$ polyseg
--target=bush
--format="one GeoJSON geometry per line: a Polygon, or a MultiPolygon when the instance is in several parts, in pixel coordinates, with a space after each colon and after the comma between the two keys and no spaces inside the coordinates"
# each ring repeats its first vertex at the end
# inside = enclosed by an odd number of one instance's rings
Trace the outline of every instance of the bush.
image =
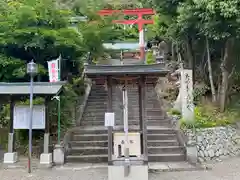
{"type": "Polygon", "coordinates": [[[187,121],[183,119],[180,120],[180,124],[182,128],[188,128],[186,129],[197,128],[208,128],[222,126],[226,126],[234,123],[235,121],[236,116],[235,113],[231,112],[220,113],[216,107],[210,105],[207,105],[203,106],[196,106],[194,110],[195,119],[192,121],[187,121]]]}
{"type": "Polygon", "coordinates": [[[171,115],[181,116],[181,112],[178,110],[173,108],[171,109],[170,109],[168,113],[171,115]]]}
{"type": "Polygon", "coordinates": [[[152,51],[148,51],[146,54],[146,60],[147,64],[155,64],[156,62],[155,57],[154,59],[153,52],[152,51]]]}

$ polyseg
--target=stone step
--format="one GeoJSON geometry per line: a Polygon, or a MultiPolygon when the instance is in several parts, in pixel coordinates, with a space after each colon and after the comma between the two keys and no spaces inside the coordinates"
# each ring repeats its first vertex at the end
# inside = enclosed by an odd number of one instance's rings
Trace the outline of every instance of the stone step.
{"type": "MultiPolygon", "coordinates": [[[[107,96],[89,96],[88,101],[90,102],[103,101],[107,102],[108,98],[107,96]]],[[[137,94],[133,94],[135,95],[130,95],[128,96],[128,100],[129,102],[133,101],[137,101],[137,102],[139,101],[138,96],[137,94]]],[[[122,97],[121,97],[117,95],[115,96],[113,96],[112,100],[114,101],[118,101],[122,102],[122,97]]],[[[157,97],[154,97],[146,96],[146,98],[145,96],[146,100],[157,101],[155,102],[159,101],[157,99],[157,97]]]]}
{"type": "MultiPolygon", "coordinates": [[[[106,154],[99,154],[97,155],[68,155],[66,158],[66,163],[102,163],[106,163],[108,160],[108,155],[106,154]]],[[[186,159],[185,155],[183,154],[149,154],[148,156],[149,162],[174,162],[185,161],[186,159]]]]}
{"type": "MultiPolygon", "coordinates": [[[[95,119],[91,121],[89,118],[85,117],[84,118],[84,119],[81,123],[81,125],[86,126],[104,126],[104,121],[100,120],[95,120],[95,119]]],[[[134,121],[135,120],[131,120],[130,122],[129,120],[129,125],[139,125],[140,122],[136,120],[134,121]]],[[[115,121],[115,125],[121,125],[124,123],[117,121],[115,121]]]]}
{"type": "MultiPolygon", "coordinates": [[[[92,96],[88,98],[88,102],[94,102],[101,101],[106,103],[107,101],[108,103],[108,98],[107,96],[97,97],[98,96],[94,97],[92,96]]],[[[130,96],[129,95],[128,100],[129,103],[134,102],[139,102],[139,98],[138,95],[132,95],[134,96],[130,96]]],[[[157,97],[150,97],[146,96],[145,98],[147,102],[148,101],[158,103],[159,103],[159,101],[157,97]]],[[[116,96],[112,98],[112,102],[119,102],[117,103],[123,102],[122,97],[121,97],[116,96]]]]}
{"type": "MultiPolygon", "coordinates": [[[[84,113],[94,113],[92,112],[97,113],[103,113],[107,110],[107,106],[105,107],[97,107],[97,108],[95,107],[91,108],[88,106],[85,111],[84,113]]],[[[162,110],[160,109],[162,108],[148,108],[146,109],[145,109],[148,114],[156,115],[160,115],[164,114],[162,110]]],[[[139,107],[137,106],[133,107],[130,107],[129,110],[134,109],[136,113],[137,112],[139,111],[139,107]]],[[[119,111],[117,112],[121,112],[123,110],[119,108],[120,107],[115,106],[114,105],[113,110],[119,111]]],[[[131,113],[130,111],[129,113],[131,113]]]]}
{"type": "MultiPolygon", "coordinates": [[[[107,94],[107,90],[105,90],[102,88],[96,89],[98,88],[95,88],[90,92],[95,93],[100,93],[105,94],[103,93],[107,94]]],[[[132,88],[127,88],[127,91],[131,93],[132,92],[136,92],[137,94],[138,90],[138,87],[137,86],[132,88]]],[[[148,87],[144,89],[147,91],[145,92],[154,93],[157,91],[153,88],[155,87],[148,87]]],[[[113,93],[119,93],[117,92],[122,91],[121,89],[117,88],[113,88],[113,93]]]]}
{"type": "MultiPolygon", "coordinates": [[[[106,93],[107,95],[107,90],[101,89],[92,89],[92,91],[90,92],[95,93],[100,93],[98,94],[102,93],[102,94],[106,93]]],[[[137,93],[138,92],[138,88],[136,87],[132,88],[127,88],[127,90],[129,93],[136,92],[137,93]]],[[[121,89],[117,88],[113,88],[112,91],[113,89],[113,93],[117,93],[123,91],[121,89]]],[[[148,91],[150,91],[149,89],[148,91]]]]}
{"type": "Polygon", "coordinates": [[[93,146],[104,147],[108,147],[108,141],[106,140],[102,141],[70,141],[71,146],[74,147],[80,147],[93,146]]]}
{"type": "MultiPolygon", "coordinates": [[[[90,110],[100,109],[107,110],[107,103],[104,103],[104,102],[100,104],[99,102],[99,104],[95,104],[91,102],[89,103],[87,103],[86,109],[92,109],[90,110]]],[[[146,109],[157,109],[161,111],[160,105],[156,103],[152,103],[148,104],[146,104],[145,103],[146,109]]],[[[122,109],[122,104],[113,104],[113,109],[122,109]]],[[[139,103],[133,104],[135,105],[131,104],[129,107],[131,106],[131,108],[139,108],[139,103]]]]}
{"type": "Polygon", "coordinates": [[[185,154],[149,154],[148,157],[149,162],[174,162],[185,161],[186,159],[186,158],[185,154]]]}
{"type": "Polygon", "coordinates": [[[91,146],[90,146],[85,146],[87,147],[72,147],[70,153],[69,151],[69,155],[93,155],[104,154],[108,154],[108,147],[91,146]]]}
{"type": "MultiPolygon", "coordinates": [[[[79,126],[79,128],[74,130],[74,135],[78,134],[86,134],[84,135],[91,134],[106,134],[108,133],[108,129],[106,127],[102,126],[79,126]]],[[[172,128],[171,128],[163,126],[156,127],[152,126],[147,126],[147,130],[149,134],[174,134],[177,132],[172,128]]],[[[129,126],[129,131],[135,131],[140,129],[140,126],[129,126]]],[[[123,133],[124,129],[123,126],[116,126],[115,125],[114,130],[118,131],[122,131],[123,133]]]]}
{"type": "MultiPolygon", "coordinates": [[[[108,97],[92,97],[94,96],[88,98],[88,102],[96,102],[100,101],[104,102],[108,102],[108,97]]],[[[132,102],[139,102],[139,97],[136,95],[128,97],[128,101],[129,103],[132,102]]],[[[146,95],[145,100],[149,101],[153,101],[154,102],[159,103],[159,101],[157,97],[147,97],[146,95]]],[[[119,97],[117,96],[112,98],[112,102],[123,102],[122,99],[122,97],[119,97]]]]}
{"type": "Polygon", "coordinates": [[[164,126],[162,127],[158,126],[160,127],[155,129],[151,128],[147,129],[148,136],[149,134],[150,136],[153,135],[160,135],[158,134],[163,135],[161,134],[168,135],[174,135],[176,134],[176,130],[175,130],[170,127],[166,127],[164,126]]]}
{"type": "MultiPolygon", "coordinates": [[[[87,110],[95,111],[93,110],[99,111],[108,109],[107,108],[107,103],[104,104],[104,103],[100,104],[96,105],[98,106],[94,106],[94,104],[90,105],[92,104],[87,104],[86,109],[87,110]]],[[[158,111],[162,112],[161,106],[158,104],[155,106],[153,108],[151,103],[150,105],[146,104],[145,104],[146,111],[152,112],[157,111],[155,112],[160,112],[158,111]],[[151,107],[148,106],[150,106],[151,104],[151,107]]],[[[113,104],[113,110],[114,108],[118,110],[121,108],[122,110],[122,104],[119,103],[117,106],[117,104],[113,104]]],[[[135,105],[130,107],[130,108],[134,108],[138,109],[139,108],[139,104],[137,104],[135,105]]]]}
{"type": "MultiPolygon", "coordinates": [[[[74,147],[86,147],[93,146],[104,147],[108,147],[108,141],[106,140],[102,141],[70,141],[71,146],[74,147]]],[[[160,147],[173,146],[177,146],[179,145],[178,141],[174,140],[148,140],[148,143],[147,143],[150,148],[155,147],[160,147]]]]}
{"type": "MultiPolygon", "coordinates": [[[[91,93],[91,95],[106,95],[107,97],[107,91],[97,90],[92,90],[91,93]]],[[[157,94],[155,93],[157,92],[153,89],[145,89],[146,94],[153,95],[157,94]]],[[[132,89],[127,89],[128,94],[138,94],[138,89],[136,88],[137,89],[133,89],[131,90],[132,89]]],[[[113,95],[120,95],[122,92],[122,90],[119,90],[113,89],[113,95]]]]}
{"type": "MultiPolygon", "coordinates": [[[[87,105],[91,106],[95,105],[96,106],[101,106],[105,105],[105,106],[107,105],[107,101],[101,100],[97,100],[93,101],[87,101],[87,105]]],[[[145,102],[147,106],[147,103],[151,103],[151,104],[160,106],[158,101],[156,99],[154,100],[146,100],[145,102]]],[[[136,97],[134,100],[130,101],[128,101],[129,106],[131,105],[135,106],[139,105],[139,101],[136,100],[136,97]]],[[[113,107],[114,105],[117,106],[122,105],[121,101],[119,100],[115,100],[117,101],[113,101],[113,107]]]]}
{"type": "Polygon", "coordinates": [[[151,120],[153,119],[147,121],[147,125],[152,126],[170,126],[171,125],[171,121],[169,120],[151,120]]]}
{"type": "Polygon", "coordinates": [[[148,146],[154,147],[163,146],[178,146],[179,144],[177,140],[148,140],[148,143],[147,141],[148,146]]]}
{"type": "MultiPolygon", "coordinates": [[[[107,92],[100,92],[92,91],[90,95],[93,96],[98,96],[96,95],[103,96],[107,96],[107,92]]],[[[155,92],[151,90],[146,90],[145,93],[145,95],[147,95],[151,97],[152,96],[157,96],[156,92],[155,92]]],[[[133,90],[135,91],[128,91],[128,96],[139,95],[138,90],[133,90]]],[[[113,91],[113,96],[114,96],[120,97],[122,95],[122,91],[118,91],[117,93],[117,91],[113,91]]]]}
{"type": "MultiPolygon", "coordinates": [[[[82,126],[104,126],[104,121],[102,120],[97,119],[89,118],[84,117],[84,119],[81,123],[82,126]]],[[[171,127],[171,122],[168,120],[159,120],[161,121],[157,120],[158,121],[154,120],[148,120],[147,123],[147,125],[152,126],[158,126],[171,127]]],[[[128,126],[129,125],[140,125],[140,121],[138,120],[129,120],[128,126]]],[[[115,126],[123,125],[123,121],[121,120],[115,120],[115,126]]],[[[136,117],[135,119],[137,119],[136,117]]]]}
{"type": "MultiPolygon", "coordinates": [[[[89,99],[93,99],[91,100],[98,99],[106,99],[106,100],[108,99],[108,95],[107,94],[103,94],[97,93],[99,94],[90,94],[89,99]]],[[[158,96],[157,98],[157,94],[146,93],[145,96],[146,99],[150,99],[157,100],[158,96]]],[[[133,93],[128,93],[128,99],[130,99],[137,98],[137,100],[139,96],[137,92],[133,93]]],[[[116,94],[117,93],[113,93],[112,99],[115,100],[119,99],[122,100],[122,93],[116,94]]]]}
{"type": "MultiPolygon", "coordinates": [[[[71,146],[74,147],[80,147],[93,146],[104,147],[108,147],[108,141],[106,140],[102,141],[70,141],[71,146]]],[[[147,141],[148,146],[154,147],[158,147],[158,146],[162,147],[163,145],[163,147],[168,146],[177,146],[179,145],[178,141],[174,140],[148,140],[148,143],[147,141]]]]}
{"type": "MultiPolygon", "coordinates": [[[[92,119],[90,118],[94,117],[94,119],[99,119],[100,117],[100,119],[104,118],[105,114],[105,112],[90,112],[88,113],[84,113],[83,116],[84,118],[88,118],[92,119]]],[[[146,117],[149,121],[149,119],[156,120],[162,120],[166,118],[164,115],[153,115],[150,113],[146,112],[146,116],[148,117],[146,117]]],[[[137,113],[130,112],[128,115],[129,120],[130,119],[132,118],[136,119],[134,118],[139,118],[139,114],[137,113]]],[[[117,114],[121,115],[121,112],[118,112],[114,114],[119,115],[117,114]]],[[[116,119],[119,119],[120,117],[118,118],[117,116],[116,119]]]]}
{"type": "MultiPolygon", "coordinates": [[[[97,113],[101,114],[100,113],[104,114],[107,110],[107,106],[106,108],[100,108],[94,109],[87,107],[84,113],[85,114],[97,113]]],[[[160,116],[164,114],[160,108],[159,109],[153,110],[152,111],[148,109],[147,108],[145,112],[150,115],[155,116],[160,116]]],[[[139,108],[137,107],[132,107],[128,109],[131,114],[133,113],[132,110],[137,114],[139,113],[139,108]]],[[[117,107],[113,107],[113,110],[116,112],[122,112],[122,109],[121,109],[117,107]]]]}
{"type": "MultiPolygon", "coordinates": [[[[86,126],[87,124],[92,123],[96,125],[94,126],[104,126],[104,117],[88,117],[84,116],[81,122],[81,126],[82,125],[86,126]],[[97,125],[98,124],[100,125],[97,125]]],[[[171,125],[171,121],[167,119],[161,119],[159,118],[158,120],[154,119],[148,119],[148,118],[146,119],[147,125],[152,126],[165,126],[171,125]]],[[[129,125],[138,125],[140,121],[139,118],[140,117],[129,117],[128,121],[130,122],[129,125]]],[[[115,125],[123,125],[123,120],[119,118],[116,118],[115,121],[115,125]]]]}
{"type": "MultiPolygon", "coordinates": [[[[91,114],[84,114],[83,116],[84,120],[89,121],[87,120],[91,121],[95,120],[104,121],[104,119],[105,115],[103,114],[98,113],[94,114],[93,113],[91,114]]],[[[147,114],[145,119],[148,121],[157,121],[161,122],[162,121],[167,120],[171,121],[170,120],[163,116],[152,116],[147,114]]],[[[133,120],[135,121],[139,121],[140,117],[136,114],[136,115],[129,114],[128,119],[129,121],[133,120]]],[[[122,116],[120,113],[115,113],[115,121],[123,121],[122,116]]]]}
{"type": "MultiPolygon", "coordinates": [[[[106,134],[100,134],[102,135],[96,134],[77,134],[73,135],[73,141],[103,141],[108,139],[108,135],[106,134]]],[[[154,140],[176,140],[177,138],[176,139],[176,134],[149,134],[148,133],[147,138],[149,141],[154,140]]]]}
{"type": "MultiPolygon", "coordinates": [[[[87,104],[86,109],[86,110],[90,109],[88,110],[93,111],[96,109],[102,109],[103,111],[103,112],[107,110],[107,104],[97,104],[99,105],[91,104],[87,104]]],[[[156,109],[161,112],[163,112],[162,109],[161,109],[159,104],[155,104],[151,103],[149,104],[145,104],[147,111],[149,110],[147,109],[156,109]]],[[[113,104],[113,107],[112,107],[114,111],[118,111],[122,110],[122,106],[121,104],[117,105],[113,104]]],[[[132,108],[136,109],[139,109],[139,104],[134,104],[136,105],[129,105],[129,108],[134,109],[132,108]]]]}
{"type": "Polygon", "coordinates": [[[147,138],[149,141],[154,140],[177,140],[176,134],[147,134],[147,138]]]}
{"type": "Polygon", "coordinates": [[[108,135],[106,134],[100,134],[102,135],[96,134],[74,134],[72,140],[75,141],[107,141],[108,139],[108,135]]]}
{"type": "Polygon", "coordinates": [[[75,130],[73,134],[75,135],[86,134],[84,135],[91,134],[107,134],[108,132],[107,128],[103,127],[104,126],[99,126],[96,128],[92,127],[94,126],[90,126],[84,127],[80,126],[79,129],[80,130],[75,130]]]}
{"type": "MultiPolygon", "coordinates": [[[[94,108],[93,106],[87,106],[84,113],[86,114],[87,113],[93,113],[106,114],[104,113],[108,111],[107,109],[109,108],[105,107],[102,107],[98,106],[94,108]]],[[[147,109],[145,109],[145,112],[149,114],[147,115],[151,115],[152,114],[156,116],[163,115],[167,114],[163,112],[160,108],[156,107],[147,107],[147,109]],[[154,112],[152,111],[147,110],[151,108],[154,109],[158,109],[154,112]],[[154,113],[157,112],[159,113],[154,113]]],[[[137,106],[132,106],[128,108],[128,112],[132,114],[134,113],[135,114],[139,114],[139,107],[137,106]]],[[[122,106],[113,106],[112,109],[113,107],[112,111],[116,113],[122,113],[123,111],[122,106]]]]}
{"type": "MultiPolygon", "coordinates": [[[[103,154],[107,154],[108,152],[108,147],[106,146],[103,147],[99,146],[73,146],[71,149],[70,153],[69,151],[69,155],[92,155],[103,154]]],[[[148,153],[151,154],[184,154],[185,151],[183,147],[175,146],[156,147],[150,146],[152,147],[148,147],[148,153]]]]}
{"type": "Polygon", "coordinates": [[[80,155],[82,156],[78,155],[68,155],[66,158],[66,162],[69,163],[67,162],[75,163],[73,162],[77,163],[81,162],[82,163],[98,163],[107,162],[108,160],[108,155],[106,154],[99,154],[97,155],[80,155]]]}
{"type": "Polygon", "coordinates": [[[176,146],[160,146],[162,147],[158,146],[159,147],[154,146],[150,146],[149,148],[148,146],[148,153],[151,154],[184,154],[185,150],[184,147],[176,146]]]}
{"type": "MultiPolygon", "coordinates": [[[[79,129],[74,131],[73,135],[78,135],[85,134],[83,135],[91,134],[89,135],[97,134],[99,135],[103,134],[107,134],[108,132],[107,128],[106,128],[102,126],[97,126],[95,127],[89,126],[85,127],[79,127],[79,129]]],[[[169,134],[171,135],[176,133],[177,132],[173,129],[169,127],[163,126],[158,127],[158,128],[150,126],[148,126],[147,129],[148,134],[169,134]]],[[[141,128],[138,126],[129,126],[129,131],[137,131],[141,128]]],[[[120,131],[124,132],[124,130],[123,126],[116,126],[118,127],[114,127],[114,131],[120,131]]]]}
{"type": "MultiPolygon", "coordinates": [[[[164,114],[154,115],[150,114],[152,113],[145,112],[146,119],[159,121],[164,120],[172,120],[169,118],[164,114]]],[[[99,112],[85,112],[83,115],[83,117],[90,118],[90,120],[93,119],[104,119],[105,115],[105,113],[99,112]]],[[[133,118],[134,119],[139,119],[139,113],[135,112],[136,113],[132,112],[129,112],[128,115],[128,119],[132,120],[131,119],[133,118]]],[[[123,113],[121,112],[115,112],[115,120],[119,120],[123,118],[123,113]]],[[[106,111],[107,113],[107,110],[106,111]]]]}

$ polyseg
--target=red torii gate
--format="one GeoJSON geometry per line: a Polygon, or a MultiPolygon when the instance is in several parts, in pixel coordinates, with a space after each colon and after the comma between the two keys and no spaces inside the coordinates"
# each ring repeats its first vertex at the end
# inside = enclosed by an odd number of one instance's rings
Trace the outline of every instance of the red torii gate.
{"type": "Polygon", "coordinates": [[[116,10],[100,10],[98,15],[105,16],[116,14],[133,15],[133,16],[137,14],[138,18],[134,20],[114,20],[113,23],[120,24],[126,24],[131,25],[136,24],[138,25],[139,35],[140,56],[140,59],[144,61],[145,59],[145,48],[144,32],[144,28],[143,28],[145,24],[152,24],[155,22],[151,19],[152,20],[147,20],[143,19],[143,15],[151,15],[155,14],[153,9],[146,8],[142,8],[138,9],[134,9],[116,10]]]}

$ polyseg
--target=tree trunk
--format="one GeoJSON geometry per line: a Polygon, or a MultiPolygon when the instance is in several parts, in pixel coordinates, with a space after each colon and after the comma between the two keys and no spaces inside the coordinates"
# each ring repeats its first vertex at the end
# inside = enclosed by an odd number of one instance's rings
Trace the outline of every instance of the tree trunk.
{"type": "Polygon", "coordinates": [[[230,51],[232,46],[233,40],[234,39],[229,39],[226,41],[225,48],[224,57],[221,64],[222,79],[221,83],[220,98],[220,110],[222,113],[225,109],[226,102],[226,98],[228,87],[229,68],[228,66],[230,59],[230,51]]]}
{"type": "Polygon", "coordinates": [[[192,41],[190,37],[187,37],[186,48],[187,46],[187,50],[186,54],[187,52],[187,57],[189,68],[192,69],[193,75],[193,85],[195,81],[195,62],[193,50],[192,43],[192,41]]]}
{"type": "Polygon", "coordinates": [[[176,58],[177,51],[176,53],[177,49],[176,51],[176,46],[174,42],[172,42],[172,61],[176,61],[175,62],[177,61],[177,56],[176,58]]]}
{"type": "Polygon", "coordinates": [[[219,103],[220,105],[220,101],[218,100],[220,100],[221,88],[221,77],[219,74],[218,81],[218,86],[217,90],[218,88],[217,93],[217,100],[219,103]]]}
{"type": "Polygon", "coordinates": [[[207,56],[208,67],[209,75],[209,79],[211,88],[212,96],[212,102],[216,103],[217,99],[216,94],[216,90],[214,85],[213,76],[212,70],[211,59],[210,53],[209,42],[208,38],[206,38],[206,42],[207,56]]]}

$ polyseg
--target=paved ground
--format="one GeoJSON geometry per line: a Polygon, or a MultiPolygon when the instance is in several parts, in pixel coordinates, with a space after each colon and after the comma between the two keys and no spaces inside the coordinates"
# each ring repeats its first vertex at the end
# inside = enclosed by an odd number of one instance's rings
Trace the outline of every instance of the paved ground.
{"type": "MultiPolygon", "coordinates": [[[[83,168],[84,169],[78,168],[80,169],[71,170],[71,168],[55,168],[51,170],[34,170],[31,176],[27,174],[26,169],[10,169],[6,170],[0,169],[0,180],[77,180],[81,179],[86,180],[107,180],[107,172],[106,168],[89,169],[83,168]]],[[[150,174],[149,180],[200,180],[204,179],[209,180],[239,180],[240,174],[240,158],[232,158],[234,159],[227,160],[213,165],[213,169],[208,171],[195,171],[189,172],[191,171],[179,172],[163,172],[155,174],[150,174]]]]}

